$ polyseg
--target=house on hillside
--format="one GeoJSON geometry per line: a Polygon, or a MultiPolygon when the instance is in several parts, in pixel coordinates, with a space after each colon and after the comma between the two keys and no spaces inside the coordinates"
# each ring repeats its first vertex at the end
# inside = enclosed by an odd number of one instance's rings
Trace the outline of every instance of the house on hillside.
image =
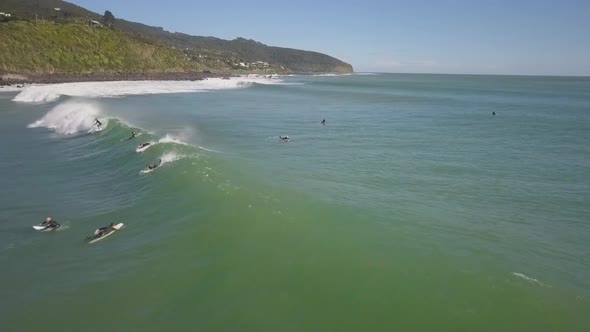
{"type": "Polygon", "coordinates": [[[89,25],[95,27],[104,27],[104,26],[101,22],[94,20],[90,20],[89,25]]]}
{"type": "Polygon", "coordinates": [[[7,17],[7,18],[11,17],[11,14],[9,13],[0,12],[0,16],[7,17]]]}

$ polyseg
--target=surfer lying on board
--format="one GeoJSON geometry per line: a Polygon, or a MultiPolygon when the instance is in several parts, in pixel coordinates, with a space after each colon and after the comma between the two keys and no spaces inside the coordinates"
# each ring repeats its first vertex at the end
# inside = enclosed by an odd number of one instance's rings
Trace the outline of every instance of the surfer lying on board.
{"type": "Polygon", "coordinates": [[[289,139],[289,136],[279,136],[281,140],[285,141],[289,141],[290,137],[289,139]]]}
{"type": "Polygon", "coordinates": [[[45,226],[48,228],[55,228],[60,226],[55,220],[50,217],[48,217],[39,225],[41,226],[45,226]]]}
{"type": "Polygon", "coordinates": [[[95,117],[95,121],[94,125],[96,125],[99,130],[102,126],[102,123],[96,118],[95,117]]]}
{"type": "Polygon", "coordinates": [[[138,146],[139,149],[149,146],[151,143],[147,142],[148,143],[142,143],[139,145],[138,146]]]}
{"type": "Polygon", "coordinates": [[[114,223],[110,223],[110,225],[108,226],[102,227],[98,229],[96,229],[94,233],[94,238],[99,237],[113,230],[114,230],[114,223]]]}
{"type": "Polygon", "coordinates": [[[135,131],[132,131],[131,136],[127,139],[130,140],[136,137],[136,135],[135,131]]]}
{"type": "Polygon", "coordinates": [[[148,170],[152,170],[156,168],[161,164],[162,160],[160,158],[158,164],[148,165],[150,164],[146,165],[146,167],[148,170]]]}

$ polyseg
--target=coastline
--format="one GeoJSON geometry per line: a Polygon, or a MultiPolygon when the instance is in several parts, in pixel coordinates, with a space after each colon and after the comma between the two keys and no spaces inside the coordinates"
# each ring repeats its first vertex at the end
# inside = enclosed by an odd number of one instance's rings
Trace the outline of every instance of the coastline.
{"type": "Polygon", "coordinates": [[[119,81],[149,81],[153,80],[164,81],[194,81],[203,80],[207,78],[228,78],[235,75],[227,73],[218,73],[207,71],[199,72],[181,72],[159,73],[89,73],[83,74],[79,73],[75,74],[38,74],[34,75],[26,74],[10,74],[8,73],[0,74],[0,86],[14,86],[28,84],[56,84],[61,83],[84,82],[119,81]]]}

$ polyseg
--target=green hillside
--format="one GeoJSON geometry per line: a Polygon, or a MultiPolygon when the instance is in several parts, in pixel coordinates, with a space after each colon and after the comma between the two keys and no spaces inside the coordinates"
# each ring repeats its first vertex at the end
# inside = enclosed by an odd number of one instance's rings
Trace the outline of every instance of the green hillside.
{"type": "Polygon", "coordinates": [[[0,24],[0,71],[24,73],[68,73],[113,72],[176,72],[201,69],[198,64],[187,61],[182,53],[169,47],[147,40],[143,41],[137,38],[133,38],[122,32],[104,28],[92,27],[80,24],[58,24],[51,22],[36,22],[15,21],[0,24]]]}
{"type": "Polygon", "coordinates": [[[193,36],[181,33],[172,33],[163,29],[121,19],[115,19],[111,29],[103,29],[87,27],[90,20],[103,21],[103,16],[67,2],[59,0],[1,0],[0,11],[11,13],[12,17],[9,23],[0,23],[0,46],[7,46],[9,50],[0,50],[0,69],[15,71],[41,72],[47,71],[84,72],[122,70],[132,71],[143,70],[164,70],[168,71],[194,69],[202,69],[228,72],[291,73],[352,72],[352,66],[335,58],[321,53],[285,48],[268,46],[256,41],[239,38],[230,41],[212,37],[193,36]],[[13,21],[27,21],[32,23],[17,24],[13,21]],[[21,57],[29,54],[33,55],[30,60],[21,57]]]}

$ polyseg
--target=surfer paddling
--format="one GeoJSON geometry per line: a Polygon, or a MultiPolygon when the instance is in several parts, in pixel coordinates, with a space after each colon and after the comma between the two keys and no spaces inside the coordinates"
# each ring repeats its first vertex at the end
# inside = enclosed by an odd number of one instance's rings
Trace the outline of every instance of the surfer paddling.
{"type": "Polygon", "coordinates": [[[146,166],[146,170],[153,170],[160,166],[162,162],[162,161],[160,158],[158,164],[149,165],[148,163],[146,166]]]}
{"type": "Polygon", "coordinates": [[[47,217],[40,225],[40,226],[44,226],[47,228],[56,228],[60,226],[53,218],[49,217],[47,217]]]}

